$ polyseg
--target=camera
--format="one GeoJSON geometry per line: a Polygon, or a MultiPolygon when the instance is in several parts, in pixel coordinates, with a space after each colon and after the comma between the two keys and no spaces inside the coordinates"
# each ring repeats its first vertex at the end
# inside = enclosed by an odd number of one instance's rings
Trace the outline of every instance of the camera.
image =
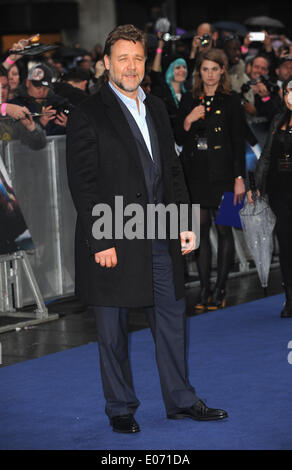
{"type": "Polygon", "coordinates": [[[272,82],[269,78],[269,77],[261,75],[258,79],[252,79],[242,85],[241,90],[241,92],[243,95],[249,91],[252,85],[255,85],[260,82],[264,84],[270,93],[272,94],[276,93],[279,89],[278,85],[272,82]]]}
{"type": "Polygon", "coordinates": [[[73,106],[66,102],[67,103],[62,103],[55,106],[52,108],[56,110],[56,114],[64,113],[68,117],[73,108],[73,106]]]}
{"type": "Polygon", "coordinates": [[[199,37],[202,47],[208,47],[210,43],[211,38],[209,34],[206,33],[204,34],[203,35],[199,37]]]}

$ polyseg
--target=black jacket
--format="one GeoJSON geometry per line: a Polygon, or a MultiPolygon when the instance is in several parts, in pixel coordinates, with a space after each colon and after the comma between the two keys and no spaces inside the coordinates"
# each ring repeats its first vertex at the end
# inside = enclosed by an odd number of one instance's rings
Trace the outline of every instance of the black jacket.
{"type": "Polygon", "coordinates": [[[263,149],[259,160],[258,160],[255,172],[255,183],[257,190],[258,188],[263,195],[266,191],[266,183],[271,161],[271,152],[274,138],[278,125],[279,127],[280,121],[284,118],[285,111],[276,115],[272,121],[266,142],[263,149]]]}
{"type": "MultiPolygon", "coordinates": [[[[95,239],[92,234],[92,226],[95,219],[92,215],[92,209],[98,203],[105,203],[111,206],[114,214],[114,196],[123,196],[123,204],[139,203],[145,211],[148,200],[144,174],[136,142],[122,110],[114,94],[106,83],[98,93],[90,97],[75,109],[69,118],[67,129],[67,165],[69,185],[77,213],[75,248],[76,276],[76,293],[85,303],[100,306],[137,307],[150,306],[154,304],[152,274],[152,241],[145,239],[114,239],[95,239]],[[113,247],[116,248],[118,263],[114,269],[104,269],[94,262],[94,253],[113,247]]],[[[161,160],[165,203],[188,203],[189,199],[180,162],[174,150],[174,142],[167,112],[160,98],[147,94],[145,104],[154,122],[158,136],[161,160]]],[[[181,298],[184,294],[183,262],[179,239],[170,240],[170,252],[172,259],[176,297],[181,298]]]]}
{"type": "MultiPolygon", "coordinates": [[[[216,93],[214,99],[208,120],[206,126],[206,131],[208,143],[208,150],[207,154],[209,170],[209,178],[211,182],[217,183],[231,181],[238,176],[245,176],[245,137],[246,133],[244,113],[239,98],[236,94],[226,94],[216,93]]],[[[183,126],[186,116],[191,112],[193,108],[199,105],[199,101],[195,101],[191,93],[184,94],[180,103],[175,129],[175,139],[178,145],[183,145],[182,160],[187,163],[188,158],[193,158],[196,151],[196,144],[200,125],[199,121],[194,122],[188,132],[185,131],[183,126]]]]}
{"type": "MultiPolygon", "coordinates": [[[[21,85],[18,89],[16,95],[9,103],[16,104],[22,106],[26,106],[30,111],[32,113],[41,113],[42,109],[42,105],[35,100],[35,99],[28,95],[25,85],[21,85]]],[[[52,89],[50,89],[47,98],[44,102],[43,106],[48,106],[52,105],[54,109],[61,110],[63,105],[69,106],[69,102],[67,98],[63,98],[63,97],[55,94],[52,89]]],[[[50,120],[44,129],[47,136],[58,135],[62,135],[66,133],[66,128],[55,123],[54,120],[50,120]]],[[[39,118],[35,118],[36,122],[40,123],[39,118]]]]}

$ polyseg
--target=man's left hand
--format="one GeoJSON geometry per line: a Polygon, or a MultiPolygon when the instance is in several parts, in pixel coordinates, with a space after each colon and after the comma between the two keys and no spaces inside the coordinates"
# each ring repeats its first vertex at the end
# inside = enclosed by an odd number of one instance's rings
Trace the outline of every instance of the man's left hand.
{"type": "Polygon", "coordinates": [[[188,254],[194,250],[195,248],[196,236],[194,232],[190,231],[180,232],[180,237],[182,254],[184,255],[188,254]]]}
{"type": "Polygon", "coordinates": [[[26,114],[25,118],[21,119],[21,123],[26,127],[28,131],[33,132],[35,130],[36,126],[36,125],[31,115],[30,114],[26,114]]]}

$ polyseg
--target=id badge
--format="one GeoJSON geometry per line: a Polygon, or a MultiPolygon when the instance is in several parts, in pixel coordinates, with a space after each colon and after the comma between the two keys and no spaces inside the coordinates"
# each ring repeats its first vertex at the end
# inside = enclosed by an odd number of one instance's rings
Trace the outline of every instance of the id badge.
{"type": "Polygon", "coordinates": [[[197,143],[197,148],[198,150],[202,150],[204,151],[208,150],[208,145],[207,138],[198,138],[197,143]]]}

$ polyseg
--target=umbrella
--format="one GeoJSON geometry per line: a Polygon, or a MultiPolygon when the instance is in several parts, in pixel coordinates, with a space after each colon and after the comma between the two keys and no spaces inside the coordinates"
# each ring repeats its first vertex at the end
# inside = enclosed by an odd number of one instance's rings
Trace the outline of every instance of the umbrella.
{"type": "Polygon", "coordinates": [[[220,21],[213,24],[213,26],[217,29],[230,32],[236,33],[241,36],[245,36],[246,35],[248,31],[246,27],[243,25],[239,23],[227,21],[220,21]]]}
{"type": "Polygon", "coordinates": [[[249,26],[257,26],[268,27],[281,28],[285,28],[285,25],[280,21],[276,19],[268,17],[269,16],[259,16],[255,17],[252,17],[243,22],[243,23],[249,26]]]}
{"type": "Polygon", "coordinates": [[[277,219],[268,204],[267,199],[263,196],[257,196],[257,192],[253,191],[254,204],[249,204],[246,198],[243,208],[239,212],[245,239],[250,252],[254,259],[262,287],[266,290],[268,283],[268,279],[270,268],[273,249],[273,240],[272,233],[277,219]]]}

